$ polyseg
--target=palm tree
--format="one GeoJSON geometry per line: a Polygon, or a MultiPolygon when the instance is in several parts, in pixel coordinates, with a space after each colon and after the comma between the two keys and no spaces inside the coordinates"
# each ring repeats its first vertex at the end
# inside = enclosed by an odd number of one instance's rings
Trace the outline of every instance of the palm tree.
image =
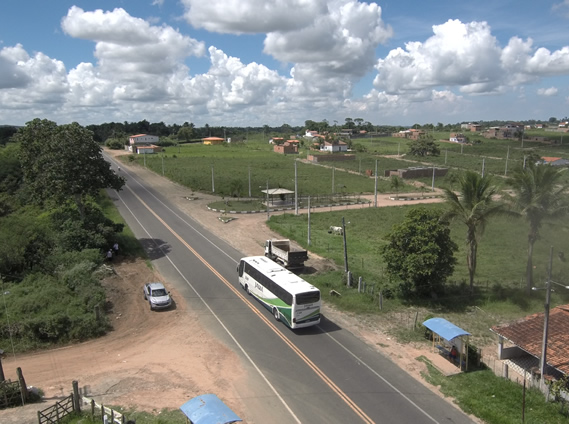
{"type": "Polygon", "coordinates": [[[510,202],[519,215],[524,217],[529,224],[528,243],[528,253],[526,271],[526,288],[529,294],[533,285],[533,269],[532,260],[534,243],[539,237],[539,230],[544,220],[548,220],[563,216],[569,211],[565,193],[567,186],[560,181],[563,171],[548,165],[536,165],[530,162],[524,169],[520,168],[515,171],[509,182],[513,189],[515,195],[510,198],[510,202]]]}
{"type": "Polygon", "coordinates": [[[477,248],[486,226],[491,217],[505,212],[503,204],[496,202],[493,198],[499,189],[493,183],[491,177],[487,176],[483,177],[472,171],[467,171],[458,178],[460,196],[448,188],[444,188],[444,197],[450,207],[449,210],[442,215],[441,219],[446,220],[450,220],[457,219],[466,225],[467,229],[466,237],[467,253],[467,262],[469,273],[470,290],[473,291],[474,281],[474,277],[477,265],[477,248]]]}

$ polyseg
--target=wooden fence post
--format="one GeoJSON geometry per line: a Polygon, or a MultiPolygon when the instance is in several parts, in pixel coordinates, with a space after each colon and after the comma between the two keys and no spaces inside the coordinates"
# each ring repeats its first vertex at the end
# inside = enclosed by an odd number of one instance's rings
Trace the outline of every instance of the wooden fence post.
{"type": "Polygon", "coordinates": [[[81,404],[79,390],[77,381],[72,381],[73,393],[73,406],[74,412],[78,413],[78,415],[81,411],[81,404]]]}
{"type": "Polygon", "coordinates": [[[24,403],[28,400],[29,396],[26,384],[22,371],[20,367],[18,367],[17,370],[17,374],[20,385],[20,390],[22,395],[22,399],[24,403]]]}
{"type": "Polygon", "coordinates": [[[91,420],[94,420],[95,407],[95,403],[94,399],[91,399],[91,420]]]}
{"type": "Polygon", "coordinates": [[[104,406],[105,405],[101,404],[101,418],[103,422],[105,421],[104,416],[105,418],[104,406]]]}
{"type": "Polygon", "coordinates": [[[42,419],[41,421],[42,416],[40,411],[37,411],[38,421],[39,424],[42,424],[42,419]]]}

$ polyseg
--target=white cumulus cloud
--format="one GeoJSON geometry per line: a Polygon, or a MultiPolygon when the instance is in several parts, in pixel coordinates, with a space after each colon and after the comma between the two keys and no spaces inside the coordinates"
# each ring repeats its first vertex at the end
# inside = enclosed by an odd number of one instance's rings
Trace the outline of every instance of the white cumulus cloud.
{"type": "Polygon", "coordinates": [[[185,17],[190,24],[196,28],[202,28],[213,32],[238,34],[247,33],[268,33],[274,31],[288,31],[298,29],[307,25],[319,15],[326,13],[327,5],[327,0],[250,0],[246,1],[240,0],[218,0],[214,1],[192,0],[181,0],[186,9],[185,17]]]}
{"type": "Polygon", "coordinates": [[[557,95],[558,91],[559,90],[555,87],[551,87],[547,88],[541,88],[537,90],[537,93],[538,95],[548,97],[557,95]]]}

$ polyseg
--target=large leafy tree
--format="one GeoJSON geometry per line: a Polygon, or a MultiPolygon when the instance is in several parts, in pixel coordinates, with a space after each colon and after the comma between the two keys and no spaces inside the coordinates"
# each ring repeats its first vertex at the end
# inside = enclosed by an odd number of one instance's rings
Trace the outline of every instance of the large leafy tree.
{"type": "Polygon", "coordinates": [[[432,136],[428,135],[419,138],[413,141],[409,146],[409,153],[414,156],[440,156],[440,150],[438,146],[435,142],[432,136]]]}
{"type": "Polygon", "coordinates": [[[469,273],[470,290],[473,291],[474,280],[477,264],[477,254],[478,244],[490,219],[495,215],[507,213],[503,203],[497,202],[494,198],[498,190],[497,186],[493,184],[492,178],[488,176],[483,177],[476,173],[471,171],[467,171],[459,177],[459,193],[458,195],[449,188],[444,188],[444,196],[449,208],[443,215],[443,220],[451,220],[456,219],[466,225],[467,264],[469,273]]]}
{"type": "Polygon", "coordinates": [[[410,210],[401,224],[395,225],[387,236],[388,244],[381,249],[382,254],[387,265],[386,269],[389,275],[398,278],[402,281],[401,288],[404,294],[412,293],[420,296],[433,295],[441,292],[447,279],[453,273],[456,260],[453,253],[457,250],[457,245],[451,240],[449,225],[440,219],[440,212],[421,207],[410,210]]]}
{"type": "Polygon", "coordinates": [[[34,199],[41,203],[47,200],[52,200],[60,204],[71,200],[76,204],[82,220],[85,216],[85,202],[88,196],[96,195],[100,189],[109,188],[120,190],[124,184],[124,179],[115,174],[111,169],[109,163],[104,160],[100,146],[94,141],[92,132],[76,123],[58,126],[54,121],[35,119],[19,130],[15,137],[20,144],[20,158],[25,184],[34,199]]]}
{"type": "Polygon", "coordinates": [[[561,182],[562,170],[548,165],[536,165],[532,162],[528,162],[525,168],[517,168],[509,182],[515,194],[509,199],[515,211],[526,219],[529,225],[528,240],[528,253],[526,271],[526,288],[529,293],[533,284],[533,267],[532,260],[534,244],[539,239],[539,231],[543,221],[557,218],[567,214],[569,210],[566,191],[566,185],[561,182]]]}

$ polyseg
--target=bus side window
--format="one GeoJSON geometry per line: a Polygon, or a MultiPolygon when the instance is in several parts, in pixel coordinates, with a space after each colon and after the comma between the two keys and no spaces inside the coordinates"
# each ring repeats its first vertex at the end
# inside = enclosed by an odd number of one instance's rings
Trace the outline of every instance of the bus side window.
{"type": "Polygon", "coordinates": [[[244,265],[244,261],[240,261],[238,273],[241,278],[243,275],[244,265]]]}

